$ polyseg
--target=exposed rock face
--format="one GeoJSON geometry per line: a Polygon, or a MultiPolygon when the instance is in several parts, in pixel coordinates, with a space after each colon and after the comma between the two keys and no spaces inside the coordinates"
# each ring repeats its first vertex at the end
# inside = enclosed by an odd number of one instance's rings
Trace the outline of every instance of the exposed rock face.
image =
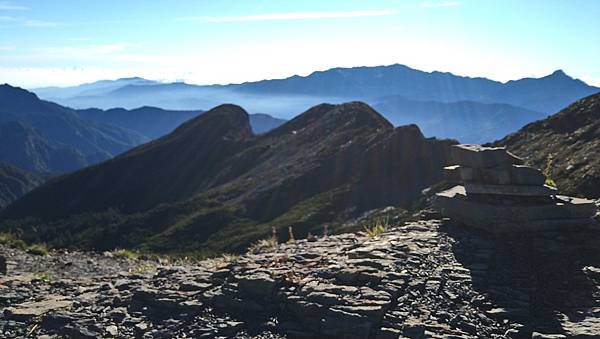
{"type": "Polygon", "coordinates": [[[561,233],[550,232],[498,238],[470,231],[436,220],[407,223],[372,238],[359,234],[347,234],[308,241],[301,240],[241,256],[233,260],[216,259],[178,265],[141,260],[133,261],[89,253],[52,252],[48,257],[31,256],[19,251],[0,247],[0,254],[10,257],[11,276],[0,279],[0,331],[8,338],[49,334],[90,338],[115,337],[161,338],[166,337],[249,337],[272,338],[282,336],[290,338],[448,338],[520,338],[560,336],[590,338],[600,333],[598,320],[600,305],[600,232],[575,230],[561,233]],[[60,309],[43,310],[43,300],[60,300],[60,309]],[[30,273],[43,271],[51,277],[44,281],[30,273]],[[34,313],[37,317],[15,316],[34,313]]]}
{"type": "Polygon", "coordinates": [[[54,246],[77,246],[85,248],[110,249],[117,247],[142,247],[155,251],[181,251],[240,252],[252,242],[270,234],[272,227],[283,228],[293,225],[299,236],[319,233],[323,223],[330,223],[332,231],[343,221],[356,217],[368,210],[390,206],[409,207],[421,194],[422,190],[442,180],[442,167],[447,164],[451,141],[425,138],[416,125],[395,128],[378,113],[364,103],[354,102],[340,105],[320,104],[268,133],[256,136],[251,134],[248,115],[241,107],[230,105],[220,106],[187,122],[165,137],[137,148],[109,161],[54,180],[25,196],[2,213],[2,220],[12,219],[30,240],[50,242],[54,246]]]}
{"type": "Polygon", "coordinates": [[[578,101],[546,119],[529,124],[519,131],[508,136],[501,140],[494,143],[495,146],[505,146],[514,153],[525,158],[526,162],[538,168],[544,168],[549,167],[551,177],[557,184],[560,190],[568,194],[596,198],[600,198],[600,157],[598,153],[600,146],[600,94],[596,94],[578,101]]]}
{"type": "Polygon", "coordinates": [[[522,161],[502,148],[483,147],[478,145],[453,145],[452,150],[453,161],[459,164],[446,167],[445,172],[449,177],[449,181],[454,182],[462,180],[464,186],[457,186],[436,195],[435,204],[442,214],[468,226],[479,228],[495,233],[543,230],[547,229],[598,226],[593,219],[597,212],[596,204],[590,200],[557,195],[556,188],[544,185],[545,177],[540,171],[534,168],[520,165],[522,161]]]}

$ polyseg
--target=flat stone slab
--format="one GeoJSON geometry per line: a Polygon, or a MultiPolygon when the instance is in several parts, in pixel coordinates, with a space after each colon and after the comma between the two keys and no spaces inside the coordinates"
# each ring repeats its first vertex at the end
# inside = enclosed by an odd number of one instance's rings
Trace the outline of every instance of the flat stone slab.
{"type": "Polygon", "coordinates": [[[70,307],[74,303],[63,296],[49,296],[44,299],[39,301],[21,303],[12,307],[9,307],[4,310],[4,314],[6,318],[19,321],[26,321],[32,318],[40,316],[52,310],[70,307]]]}
{"type": "Polygon", "coordinates": [[[489,184],[498,185],[526,185],[539,186],[544,185],[546,178],[540,170],[532,167],[521,165],[511,165],[511,166],[487,168],[474,168],[462,166],[459,166],[460,176],[462,182],[469,183],[489,184]]]}
{"type": "Polygon", "coordinates": [[[453,188],[437,194],[434,205],[443,215],[468,226],[483,229],[495,233],[502,233],[524,231],[551,230],[578,227],[586,227],[596,223],[592,218],[598,209],[591,200],[561,196],[556,196],[551,203],[533,203],[493,204],[469,199],[463,186],[456,186],[453,188]]]}
{"type": "Polygon", "coordinates": [[[483,168],[508,166],[514,164],[520,165],[524,164],[523,160],[513,155],[503,147],[485,147],[480,145],[461,144],[451,146],[451,158],[454,163],[462,166],[474,168],[483,168]]]}
{"type": "Polygon", "coordinates": [[[464,186],[467,194],[501,195],[532,197],[551,196],[557,194],[557,189],[546,185],[535,186],[531,185],[491,185],[487,184],[465,183],[464,186]]]}

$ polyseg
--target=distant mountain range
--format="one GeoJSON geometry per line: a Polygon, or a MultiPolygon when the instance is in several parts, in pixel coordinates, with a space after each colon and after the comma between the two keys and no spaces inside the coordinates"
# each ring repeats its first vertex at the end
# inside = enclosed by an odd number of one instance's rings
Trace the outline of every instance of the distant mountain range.
{"type": "Polygon", "coordinates": [[[543,119],[545,114],[506,104],[486,104],[470,101],[461,101],[449,103],[443,103],[435,101],[426,101],[408,100],[400,96],[392,96],[379,99],[374,102],[373,107],[382,112],[392,112],[385,115],[394,125],[399,126],[413,123],[419,125],[425,135],[452,138],[471,143],[483,143],[508,134],[532,121],[543,119]]]}
{"type": "MultiPolygon", "coordinates": [[[[160,137],[170,132],[182,123],[203,113],[202,111],[170,111],[147,106],[129,110],[119,108],[106,110],[94,109],[75,110],[47,101],[41,100],[34,94],[25,90],[3,84],[0,88],[0,164],[4,167],[0,167],[0,208],[9,203],[39,184],[46,178],[74,171],[81,168],[101,162],[141,144],[160,137]]],[[[250,121],[254,133],[263,133],[282,124],[285,120],[277,119],[265,114],[251,114],[250,121]]],[[[100,83],[107,87],[114,82],[100,83]]]]}
{"type": "Polygon", "coordinates": [[[0,85],[0,137],[2,141],[0,145],[0,161],[5,161],[28,171],[40,173],[64,173],[108,159],[137,145],[149,141],[149,139],[133,131],[106,124],[92,122],[82,119],[75,110],[50,102],[38,99],[36,95],[25,90],[7,85],[0,85]]]}
{"type": "Polygon", "coordinates": [[[249,114],[237,105],[221,105],[184,123],[168,135],[133,149],[108,161],[50,181],[21,198],[3,211],[0,224],[3,230],[18,228],[29,240],[46,241],[53,245],[103,249],[119,247],[132,247],[161,252],[199,251],[206,254],[244,250],[250,243],[269,235],[272,227],[285,229],[292,224],[298,237],[305,237],[308,232],[321,232],[324,224],[330,224],[332,231],[343,222],[370,209],[392,205],[408,207],[420,196],[422,190],[441,179],[443,166],[448,163],[448,151],[453,142],[425,138],[414,124],[396,128],[366,104],[356,102],[340,105],[319,104],[266,134],[254,135],[251,130],[249,114]]]}
{"type": "MultiPolygon", "coordinates": [[[[121,108],[116,108],[105,110],[95,108],[76,110],[81,118],[99,123],[108,124],[135,131],[150,139],[156,139],[170,132],[183,123],[203,113],[205,111],[186,111],[166,110],[155,107],[144,106],[136,109],[128,110],[121,108]]],[[[283,124],[286,120],[282,119],[278,119],[266,114],[257,113],[249,115],[250,123],[253,133],[259,134],[264,133],[283,124]]]]}
{"type": "Polygon", "coordinates": [[[292,118],[295,113],[323,102],[338,103],[359,100],[367,102],[379,110],[393,123],[417,123],[428,136],[455,138],[463,142],[488,142],[503,137],[507,131],[515,131],[527,123],[542,118],[559,110],[578,99],[599,92],[600,88],[590,86],[581,81],[570,77],[560,70],[541,78],[528,78],[502,83],[488,79],[457,76],[450,73],[420,71],[401,65],[372,67],[338,68],[313,73],[307,77],[295,76],[285,79],[257,81],[240,84],[200,86],[182,83],[163,83],[137,78],[120,79],[115,81],[104,81],[67,88],[44,88],[33,90],[43,98],[78,108],[96,107],[101,108],[121,107],[132,108],[148,105],[177,110],[206,109],[227,102],[239,104],[254,112],[260,112],[284,119],[292,118]],[[497,128],[497,118],[502,120],[497,128]],[[480,126],[478,133],[472,131],[480,126]]]}
{"type": "Polygon", "coordinates": [[[495,144],[506,146],[516,154],[526,158],[529,163],[539,168],[548,168],[550,178],[555,180],[561,192],[585,197],[600,198],[600,93],[580,100],[546,119],[529,124],[522,129],[500,140],[495,144]]]}

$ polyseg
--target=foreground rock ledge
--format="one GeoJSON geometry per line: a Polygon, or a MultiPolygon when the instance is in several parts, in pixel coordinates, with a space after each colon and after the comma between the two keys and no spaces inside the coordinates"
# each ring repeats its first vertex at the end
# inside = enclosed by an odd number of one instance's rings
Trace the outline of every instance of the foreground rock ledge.
{"type": "Polygon", "coordinates": [[[500,238],[465,230],[438,220],[427,220],[396,227],[381,235],[371,238],[362,235],[346,234],[311,241],[301,240],[237,258],[207,260],[196,264],[168,265],[149,261],[120,259],[91,253],[53,252],[50,256],[36,257],[16,250],[0,247],[0,255],[8,258],[8,276],[0,277],[0,333],[7,338],[37,337],[50,338],[131,338],[213,337],[308,338],[326,337],[347,338],[478,338],[499,338],[564,337],[593,338],[600,334],[600,233],[592,230],[576,232],[548,232],[500,238]],[[54,299],[55,307],[47,307],[54,299]]]}

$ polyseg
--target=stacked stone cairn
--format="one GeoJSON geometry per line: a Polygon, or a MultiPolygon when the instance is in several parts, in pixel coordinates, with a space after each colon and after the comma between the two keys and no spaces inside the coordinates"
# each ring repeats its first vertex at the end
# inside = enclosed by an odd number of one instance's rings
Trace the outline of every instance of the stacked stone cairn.
{"type": "Polygon", "coordinates": [[[444,169],[448,181],[458,185],[436,195],[434,206],[445,216],[460,224],[485,230],[494,233],[506,233],[522,231],[533,231],[571,229],[581,227],[598,226],[593,218],[597,211],[596,205],[590,200],[559,195],[556,188],[546,185],[546,177],[540,170],[523,165],[523,160],[511,154],[503,147],[485,147],[478,145],[463,145],[452,145],[451,158],[455,164],[444,169]]]}

